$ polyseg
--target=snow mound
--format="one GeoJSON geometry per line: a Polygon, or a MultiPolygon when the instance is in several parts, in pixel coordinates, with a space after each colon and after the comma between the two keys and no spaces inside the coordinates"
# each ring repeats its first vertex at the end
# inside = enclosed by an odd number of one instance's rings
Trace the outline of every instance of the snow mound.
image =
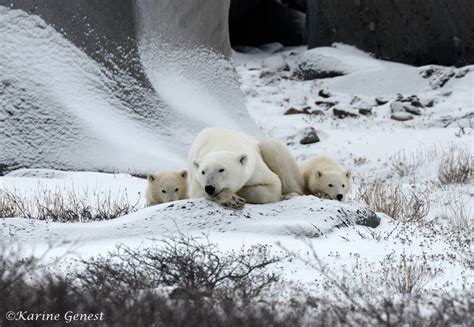
{"type": "Polygon", "coordinates": [[[19,243],[46,244],[57,242],[91,244],[91,242],[103,242],[115,244],[132,239],[144,240],[148,238],[159,238],[178,231],[185,233],[191,232],[250,233],[278,236],[310,237],[314,238],[329,233],[335,229],[355,224],[373,227],[379,226],[380,219],[373,211],[364,206],[328,200],[324,200],[311,196],[301,196],[290,200],[274,204],[258,205],[248,205],[242,210],[227,209],[205,199],[185,200],[154,206],[126,216],[109,221],[85,223],[52,223],[41,221],[17,218],[1,219],[0,225],[4,234],[2,238],[19,243]]]}

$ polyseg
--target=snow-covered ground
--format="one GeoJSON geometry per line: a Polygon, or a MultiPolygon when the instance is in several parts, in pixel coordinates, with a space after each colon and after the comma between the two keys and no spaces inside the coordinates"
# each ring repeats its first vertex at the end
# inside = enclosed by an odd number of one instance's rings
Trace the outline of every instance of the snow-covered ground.
{"type": "MultiPolygon", "coordinates": [[[[307,241],[311,242],[321,260],[339,275],[368,274],[379,280],[388,265],[396,265],[403,256],[413,256],[426,264],[433,274],[426,282],[425,288],[465,289],[472,287],[473,277],[462,255],[472,256],[471,248],[457,248],[446,228],[450,226],[449,201],[454,197],[462,202],[468,214],[473,213],[473,183],[448,185],[441,184],[438,177],[438,165],[453,146],[473,152],[472,123],[474,108],[474,67],[455,68],[441,67],[415,67],[374,59],[352,47],[337,45],[331,48],[316,49],[306,53],[303,47],[284,49],[269,47],[264,51],[257,49],[245,54],[235,52],[234,61],[241,80],[249,112],[265,135],[278,138],[285,142],[299,160],[318,154],[332,155],[353,170],[356,179],[347,204],[305,196],[275,204],[261,205],[247,205],[241,212],[223,208],[203,200],[188,200],[146,208],[114,220],[84,223],[58,223],[30,220],[19,217],[0,219],[1,238],[5,244],[18,244],[26,251],[43,252],[51,243],[57,246],[49,253],[52,258],[71,250],[62,260],[106,253],[120,243],[136,246],[178,233],[197,235],[206,234],[224,250],[233,250],[257,244],[269,244],[275,252],[282,253],[287,249],[304,258],[309,258],[307,241]],[[387,186],[395,184],[426,196],[431,206],[424,223],[400,224],[384,214],[377,214],[382,220],[376,229],[357,225],[341,226],[341,212],[354,218],[356,210],[367,211],[359,196],[359,188],[374,181],[380,181],[387,186]],[[321,79],[302,80],[294,76],[305,59],[319,68],[345,75],[321,79]],[[312,144],[300,144],[303,134],[312,126],[321,140],[312,144]],[[398,121],[390,117],[403,111],[402,118],[411,115],[412,120],[398,121]],[[415,114],[396,107],[414,103],[422,104],[409,107],[415,114]],[[407,168],[400,174],[399,161],[407,168]],[[284,114],[292,108],[296,114],[284,114]]],[[[144,204],[143,194],[147,181],[124,174],[114,175],[109,174],[22,170],[0,178],[0,188],[32,196],[40,189],[88,190],[99,192],[126,193],[130,202],[144,204]]],[[[286,279],[310,285],[323,292],[323,283],[313,283],[320,275],[300,260],[289,260],[278,264],[286,279]]]]}

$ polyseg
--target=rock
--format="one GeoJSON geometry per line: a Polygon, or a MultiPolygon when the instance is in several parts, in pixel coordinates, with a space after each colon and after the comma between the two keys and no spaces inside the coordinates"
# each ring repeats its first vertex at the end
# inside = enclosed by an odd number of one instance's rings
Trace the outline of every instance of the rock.
{"type": "Polygon", "coordinates": [[[395,112],[397,113],[393,113],[390,118],[397,121],[406,121],[414,119],[414,116],[409,113],[405,112],[395,112]]]}
{"type": "Polygon", "coordinates": [[[326,109],[329,109],[334,106],[338,104],[338,102],[337,101],[333,102],[329,101],[317,101],[314,103],[318,106],[322,107],[326,109]]]}
{"type": "MultiPolygon", "coordinates": [[[[255,46],[275,42],[279,42],[286,46],[304,45],[305,14],[276,0],[231,0],[229,16],[229,24],[230,38],[232,46],[242,45],[255,46]]],[[[227,1],[218,0],[223,3],[229,2],[227,1]]]]}
{"type": "Polygon", "coordinates": [[[345,75],[350,72],[349,67],[338,59],[323,53],[318,49],[315,49],[304,52],[300,59],[297,63],[294,73],[296,78],[303,80],[309,80],[327,78],[341,76],[345,75]]]}
{"type": "Polygon", "coordinates": [[[383,98],[375,98],[376,104],[379,106],[384,105],[389,102],[387,101],[389,100],[387,100],[383,98]]]}
{"type": "Polygon", "coordinates": [[[307,114],[311,113],[309,111],[310,107],[306,107],[300,110],[292,107],[293,108],[290,108],[283,114],[286,115],[303,114],[307,114]]]}
{"type": "Polygon", "coordinates": [[[345,110],[334,108],[333,109],[333,114],[337,117],[341,119],[345,118],[347,117],[356,118],[359,116],[356,114],[345,110]]]}
{"type": "Polygon", "coordinates": [[[416,65],[436,64],[450,66],[463,66],[474,63],[474,35],[472,31],[472,22],[474,15],[474,0],[458,0],[454,1],[444,0],[404,1],[356,0],[352,1],[342,0],[308,0],[306,32],[309,48],[329,46],[336,42],[353,45],[362,50],[372,53],[379,58],[416,65]]]}
{"type": "Polygon", "coordinates": [[[303,145],[310,144],[311,144],[319,142],[320,140],[319,136],[317,135],[317,131],[312,127],[308,127],[304,129],[301,131],[302,137],[300,141],[300,144],[305,144],[303,145]]]}
{"type": "Polygon", "coordinates": [[[358,112],[360,113],[358,114],[365,115],[371,115],[372,113],[372,108],[359,108],[358,112]]]}
{"type": "Polygon", "coordinates": [[[330,93],[322,89],[318,92],[318,95],[323,98],[328,98],[332,95],[330,93]]]}
{"type": "Polygon", "coordinates": [[[421,110],[417,107],[413,106],[411,104],[409,105],[404,105],[404,108],[406,112],[416,115],[420,115],[422,114],[421,110]]]}

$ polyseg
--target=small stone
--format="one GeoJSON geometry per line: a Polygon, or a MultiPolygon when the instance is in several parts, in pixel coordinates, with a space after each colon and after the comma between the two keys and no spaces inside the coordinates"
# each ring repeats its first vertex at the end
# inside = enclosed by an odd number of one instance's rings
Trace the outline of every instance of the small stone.
{"type": "Polygon", "coordinates": [[[286,115],[303,114],[310,114],[309,109],[311,109],[311,107],[305,107],[300,110],[301,109],[297,109],[293,107],[291,108],[290,108],[283,114],[286,115]]]}
{"type": "Polygon", "coordinates": [[[347,111],[341,109],[333,108],[333,114],[337,117],[341,119],[348,117],[350,117],[354,118],[358,117],[358,115],[354,113],[347,111]]]}
{"type": "Polygon", "coordinates": [[[330,93],[326,91],[321,89],[318,94],[320,97],[324,98],[328,98],[332,95],[330,93]]]}
{"type": "Polygon", "coordinates": [[[320,141],[318,134],[317,136],[317,131],[312,127],[308,127],[304,129],[301,131],[302,137],[300,141],[300,144],[304,144],[303,145],[316,143],[320,141]]]}
{"type": "Polygon", "coordinates": [[[372,113],[372,108],[359,108],[358,112],[360,113],[358,114],[365,115],[371,115],[372,113]]]}
{"type": "Polygon", "coordinates": [[[375,98],[376,104],[380,106],[382,105],[386,105],[384,104],[388,103],[388,100],[387,100],[383,98],[375,98]]]}
{"type": "Polygon", "coordinates": [[[323,107],[326,109],[328,109],[338,104],[337,100],[336,102],[326,101],[317,101],[314,103],[318,106],[323,107]]]}
{"type": "Polygon", "coordinates": [[[406,121],[414,119],[414,116],[406,112],[395,112],[397,113],[393,113],[390,118],[397,121],[406,121]]]}
{"type": "Polygon", "coordinates": [[[414,115],[421,115],[422,113],[420,109],[411,105],[405,105],[404,107],[405,111],[414,115]]]}

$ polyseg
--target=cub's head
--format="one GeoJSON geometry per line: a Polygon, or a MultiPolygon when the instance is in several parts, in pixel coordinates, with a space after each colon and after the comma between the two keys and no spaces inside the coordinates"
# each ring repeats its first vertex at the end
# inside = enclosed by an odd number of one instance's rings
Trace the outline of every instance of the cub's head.
{"type": "Polygon", "coordinates": [[[348,170],[344,172],[332,171],[316,171],[310,179],[309,184],[310,191],[313,193],[322,193],[332,199],[343,201],[350,190],[352,186],[352,173],[348,170]]]}
{"type": "Polygon", "coordinates": [[[220,193],[223,189],[227,188],[235,192],[239,191],[242,186],[245,182],[244,178],[246,167],[248,163],[248,158],[247,154],[236,155],[235,153],[222,151],[208,154],[206,157],[201,160],[193,160],[193,166],[195,178],[209,196],[215,196],[220,193]]]}
{"type": "Polygon", "coordinates": [[[148,186],[149,192],[158,196],[162,199],[162,203],[170,202],[178,200],[187,198],[187,170],[180,171],[164,171],[151,174],[147,177],[148,182],[148,186]]]}

